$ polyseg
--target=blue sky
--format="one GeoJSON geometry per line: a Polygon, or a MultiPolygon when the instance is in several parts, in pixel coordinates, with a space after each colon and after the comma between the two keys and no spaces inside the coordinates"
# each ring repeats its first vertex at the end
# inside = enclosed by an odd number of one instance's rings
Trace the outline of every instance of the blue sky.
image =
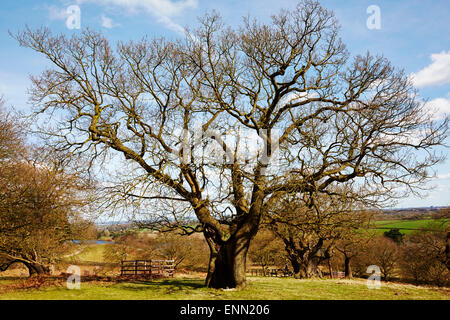
{"type": "MultiPolygon", "coordinates": [[[[29,75],[39,73],[47,63],[42,57],[28,49],[20,48],[15,40],[9,36],[8,31],[16,32],[28,25],[32,27],[47,26],[55,32],[61,32],[69,35],[80,31],[80,29],[69,29],[66,24],[68,18],[67,9],[75,4],[80,9],[81,29],[86,27],[102,31],[111,41],[139,39],[145,35],[152,37],[181,37],[183,28],[196,25],[197,17],[212,9],[218,11],[227,23],[237,26],[247,14],[262,20],[267,21],[282,8],[287,9],[294,7],[298,1],[280,0],[219,0],[210,1],[204,0],[51,0],[43,1],[21,0],[3,0],[0,9],[0,93],[8,104],[26,112],[30,110],[27,100],[26,91],[30,84],[29,75]]],[[[413,77],[423,99],[429,101],[429,105],[440,112],[440,118],[450,111],[450,18],[450,2],[446,0],[321,0],[324,7],[334,10],[342,27],[341,36],[352,54],[369,52],[382,54],[392,61],[394,65],[402,68],[413,77]],[[373,13],[366,10],[373,5],[377,6],[380,10],[381,29],[368,29],[367,22],[373,13]]],[[[426,198],[420,199],[412,197],[399,202],[398,207],[437,206],[450,205],[450,158],[445,163],[436,167],[438,177],[430,183],[434,186],[426,198]]],[[[442,149],[444,153],[449,153],[449,149],[442,149]]]]}

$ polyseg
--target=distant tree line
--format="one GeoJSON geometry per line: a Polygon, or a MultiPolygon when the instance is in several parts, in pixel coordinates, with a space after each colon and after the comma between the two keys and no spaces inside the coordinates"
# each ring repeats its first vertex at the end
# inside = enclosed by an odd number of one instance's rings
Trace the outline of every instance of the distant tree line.
{"type": "Polygon", "coordinates": [[[436,222],[426,230],[434,229],[437,231],[424,231],[418,230],[406,235],[395,232],[389,232],[381,235],[368,228],[368,220],[372,216],[366,212],[360,216],[367,223],[353,222],[340,232],[336,231],[343,225],[336,220],[338,225],[331,226],[324,219],[319,223],[303,223],[296,225],[284,226],[284,234],[270,225],[263,228],[255,238],[249,252],[249,256],[253,264],[262,268],[288,266],[297,278],[323,277],[325,273],[330,275],[333,270],[344,271],[346,278],[359,277],[368,277],[367,268],[371,265],[376,265],[380,268],[382,280],[404,280],[420,284],[429,284],[441,286],[450,286],[450,227],[449,223],[450,213],[448,209],[439,211],[436,222]],[[334,230],[335,239],[325,232],[328,227],[334,230]],[[446,223],[446,225],[437,228],[437,224],[446,223]],[[292,259],[293,254],[297,259],[292,259]],[[302,262],[300,267],[298,261],[302,262]]]}

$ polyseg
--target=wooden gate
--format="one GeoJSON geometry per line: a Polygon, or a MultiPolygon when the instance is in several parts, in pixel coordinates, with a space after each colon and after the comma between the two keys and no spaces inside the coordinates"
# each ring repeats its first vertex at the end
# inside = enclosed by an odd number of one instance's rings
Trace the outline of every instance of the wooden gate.
{"type": "Polygon", "coordinates": [[[121,263],[121,276],[135,276],[158,277],[172,277],[175,269],[174,260],[122,260],[121,263]]]}

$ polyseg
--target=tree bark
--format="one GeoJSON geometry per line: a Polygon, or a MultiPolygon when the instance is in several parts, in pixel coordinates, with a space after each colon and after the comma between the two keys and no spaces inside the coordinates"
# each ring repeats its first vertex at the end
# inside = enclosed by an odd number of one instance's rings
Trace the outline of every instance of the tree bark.
{"type": "Polygon", "coordinates": [[[328,263],[328,266],[329,270],[330,278],[333,279],[333,273],[331,261],[331,258],[329,258],[327,259],[328,263]]]}
{"type": "Polygon", "coordinates": [[[293,268],[295,278],[299,279],[303,278],[307,278],[322,277],[322,273],[319,268],[319,264],[326,258],[319,254],[319,250],[296,246],[295,240],[291,238],[292,239],[283,239],[285,243],[285,249],[293,268]]]}
{"type": "Polygon", "coordinates": [[[310,258],[305,261],[304,262],[301,267],[301,272],[302,278],[313,278],[317,277],[321,278],[322,277],[322,273],[318,267],[320,263],[320,259],[316,257],[312,257],[314,258],[310,258]]]}
{"type": "Polygon", "coordinates": [[[294,257],[290,257],[290,261],[292,265],[295,279],[299,279],[306,278],[322,277],[322,273],[318,267],[321,261],[320,257],[307,257],[303,259],[297,255],[294,257]]]}
{"type": "Polygon", "coordinates": [[[226,242],[219,245],[215,243],[211,249],[210,245],[211,252],[207,278],[206,279],[206,286],[217,289],[222,288],[241,288],[246,286],[246,259],[250,243],[251,237],[234,237],[226,242]]]}
{"type": "Polygon", "coordinates": [[[13,261],[9,261],[2,264],[0,264],[0,271],[2,271],[2,272],[7,270],[11,265],[17,262],[21,262],[22,261],[14,260],[13,261]]]}
{"type": "Polygon", "coordinates": [[[293,270],[294,278],[299,279],[301,277],[300,272],[301,268],[300,264],[296,258],[290,257],[290,259],[289,259],[293,268],[293,270]]]}
{"type": "Polygon", "coordinates": [[[18,260],[12,260],[8,262],[1,265],[0,266],[0,271],[6,271],[12,264],[17,263],[22,263],[28,269],[29,275],[30,277],[36,275],[47,275],[51,273],[50,267],[46,265],[39,263],[35,262],[31,262],[20,259],[21,260],[17,259],[18,260]]]}
{"type": "Polygon", "coordinates": [[[345,277],[348,278],[352,278],[351,260],[351,258],[347,256],[345,256],[345,260],[344,262],[345,268],[344,273],[345,271],[345,277]]]}
{"type": "Polygon", "coordinates": [[[208,266],[208,270],[207,275],[205,281],[205,285],[206,287],[210,287],[210,285],[213,273],[214,273],[216,262],[218,254],[215,248],[214,249],[214,245],[209,243],[208,238],[207,241],[210,248],[210,254],[208,266]]]}
{"type": "Polygon", "coordinates": [[[31,277],[35,275],[49,275],[50,273],[50,267],[39,263],[33,262],[29,262],[25,263],[24,261],[24,263],[27,268],[29,272],[29,276],[31,277]]]}

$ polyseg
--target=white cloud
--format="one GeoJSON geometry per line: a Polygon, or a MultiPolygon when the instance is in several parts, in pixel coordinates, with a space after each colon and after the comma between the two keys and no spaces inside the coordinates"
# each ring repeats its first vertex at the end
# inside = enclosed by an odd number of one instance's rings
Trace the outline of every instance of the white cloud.
{"type": "Polygon", "coordinates": [[[439,120],[443,119],[450,114],[450,98],[437,98],[435,99],[430,101],[425,104],[425,107],[429,113],[433,115],[433,120],[439,120]]]}
{"type": "Polygon", "coordinates": [[[101,25],[106,28],[110,29],[114,27],[120,25],[115,23],[114,23],[112,19],[102,14],[101,17],[101,25]]]}
{"type": "Polygon", "coordinates": [[[53,6],[47,6],[47,9],[49,13],[49,19],[52,20],[64,20],[68,17],[67,8],[61,8],[51,5],[53,6]]]}
{"type": "Polygon", "coordinates": [[[416,73],[411,74],[412,79],[415,86],[419,88],[436,85],[440,85],[450,83],[450,51],[448,52],[442,51],[444,52],[433,54],[431,56],[432,63],[428,66],[420,71],[416,73]]]}
{"type": "Polygon", "coordinates": [[[437,179],[442,180],[450,179],[450,173],[446,173],[448,174],[441,174],[437,176],[437,179]]]}
{"type": "Polygon", "coordinates": [[[185,34],[185,28],[180,25],[172,21],[172,19],[168,17],[164,16],[160,16],[159,18],[158,16],[158,22],[162,23],[163,24],[169,29],[176,32],[177,33],[183,35],[185,34]]]}
{"type": "Polygon", "coordinates": [[[169,29],[181,34],[184,34],[184,28],[173,21],[173,18],[182,14],[186,9],[196,8],[198,4],[198,0],[181,0],[177,1],[167,0],[78,0],[78,4],[85,3],[95,3],[111,8],[111,6],[119,7],[131,13],[135,14],[144,11],[150,14],[156,18],[158,22],[164,24],[169,29]]]}

